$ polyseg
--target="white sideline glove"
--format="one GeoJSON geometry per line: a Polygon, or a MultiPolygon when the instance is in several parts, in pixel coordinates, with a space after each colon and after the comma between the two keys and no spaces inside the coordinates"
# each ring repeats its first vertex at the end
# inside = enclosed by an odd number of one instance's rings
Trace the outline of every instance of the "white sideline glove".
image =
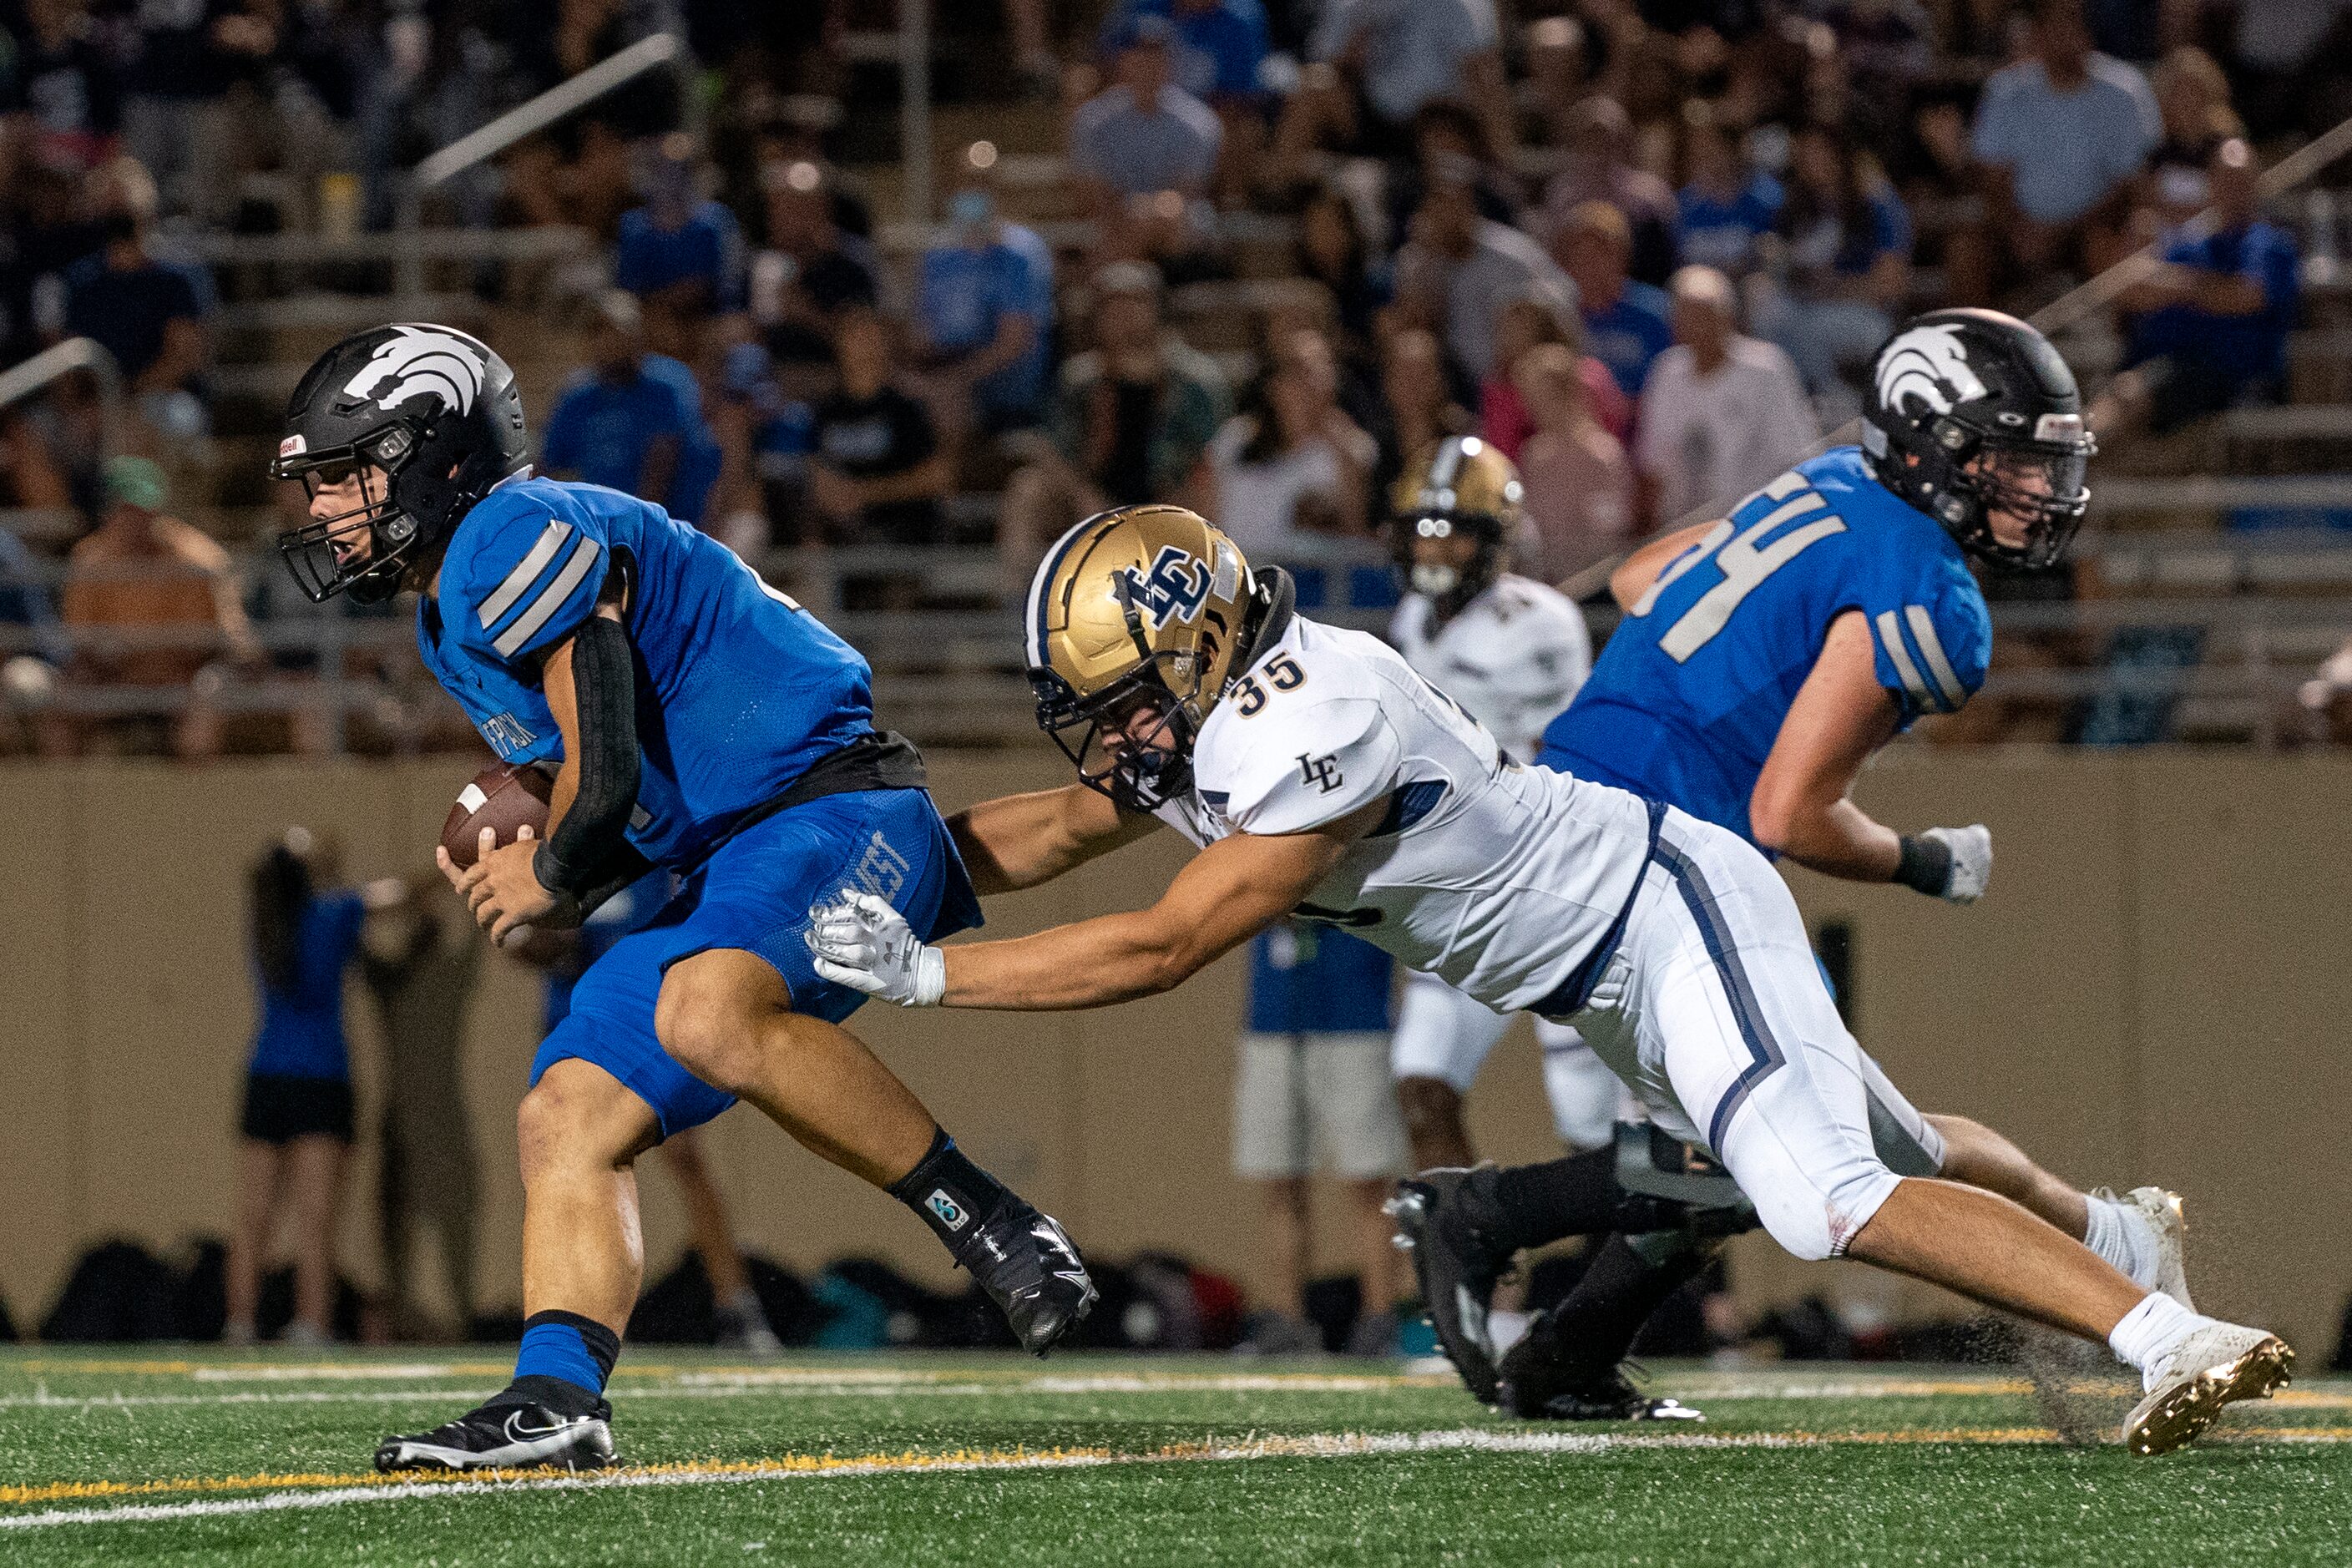
{"type": "Polygon", "coordinates": [[[938,1006],[946,989],[942,953],[916,938],[905,918],[885,900],[869,893],[856,893],[814,910],[804,938],[817,973],[826,980],[904,1006],[938,1006]]]}
{"type": "Polygon", "coordinates": [[[1985,892],[1992,869],[1992,849],[1990,829],[1982,824],[1953,828],[1938,827],[1927,830],[1921,837],[1942,844],[1949,850],[1952,858],[1951,872],[1942,898],[1958,904],[1972,904],[1985,892]]]}

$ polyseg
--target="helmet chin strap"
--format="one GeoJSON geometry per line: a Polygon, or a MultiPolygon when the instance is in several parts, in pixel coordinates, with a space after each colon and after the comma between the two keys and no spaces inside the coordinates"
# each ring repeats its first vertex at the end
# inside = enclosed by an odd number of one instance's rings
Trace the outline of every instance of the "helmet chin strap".
{"type": "Polygon", "coordinates": [[[1411,580],[1414,591],[1434,599],[1441,599],[1453,593],[1460,584],[1462,574],[1458,568],[1451,565],[1428,563],[1415,563],[1412,568],[1411,580]]]}

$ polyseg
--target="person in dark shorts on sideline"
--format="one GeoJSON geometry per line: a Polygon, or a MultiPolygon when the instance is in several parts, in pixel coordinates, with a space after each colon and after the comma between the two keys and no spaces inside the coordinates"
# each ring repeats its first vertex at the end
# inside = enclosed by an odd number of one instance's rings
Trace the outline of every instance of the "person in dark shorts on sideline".
{"type": "Polygon", "coordinates": [[[257,862],[249,876],[250,923],[259,990],[259,1024],[247,1075],[241,1119],[236,1226],[228,1251],[226,1340],[243,1344],[253,1342],[261,1263],[281,1219],[291,1216],[294,1229],[295,1304],[286,1340],[311,1345],[328,1342],[332,1295],[332,1236],[344,1171],[354,1133],[353,1101],[342,1013],[344,971],[354,956],[367,914],[406,900],[407,885],[391,879],[352,889],[320,892],[318,885],[334,880],[334,855],[305,828],[294,827],[257,862]]]}

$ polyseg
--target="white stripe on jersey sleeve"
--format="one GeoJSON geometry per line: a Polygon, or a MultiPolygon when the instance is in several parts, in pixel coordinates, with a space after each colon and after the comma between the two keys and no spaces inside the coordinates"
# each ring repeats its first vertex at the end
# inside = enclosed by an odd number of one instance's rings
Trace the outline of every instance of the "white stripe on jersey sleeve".
{"type": "Polygon", "coordinates": [[[1943,649],[1931,616],[1924,605],[1911,605],[1906,607],[1905,615],[1929,673],[1942,692],[1947,709],[1956,710],[1967,701],[1968,693],[1943,649]]]}
{"type": "Polygon", "coordinates": [[[524,613],[493,643],[500,656],[509,658],[529,643],[594,566],[601,549],[593,538],[583,537],[556,577],[524,613]]]}
{"type": "Polygon", "coordinates": [[[1936,710],[1938,707],[1905,644],[1894,611],[1885,611],[1876,616],[1874,624],[1881,643],[1916,706],[1936,710]]]}
{"type": "Polygon", "coordinates": [[[552,520],[520,562],[479,606],[479,624],[486,631],[508,612],[524,595],[555,556],[572,529],[560,521],[552,520]]]}

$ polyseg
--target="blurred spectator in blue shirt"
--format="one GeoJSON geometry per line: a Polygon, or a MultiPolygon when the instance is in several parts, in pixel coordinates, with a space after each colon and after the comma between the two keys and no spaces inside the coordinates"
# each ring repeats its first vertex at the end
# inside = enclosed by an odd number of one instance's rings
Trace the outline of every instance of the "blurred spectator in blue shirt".
{"type": "Polygon", "coordinates": [[[295,826],[254,866],[249,878],[249,914],[260,1018],[248,1061],[241,1117],[236,1220],[227,1258],[226,1336],[234,1343],[253,1342],[260,1268],[282,1211],[291,1211],[295,1234],[295,1306],[288,1341],[319,1345],[330,1340],[333,1289],[332,1241],[342,1173],[356,1130],[343,1009],[345,971],[356,953],[367,914],[405,901],[409,889],[397,879],[330,891],[338,876],[334,847],[295,826]]]}
{"type": "Polygon", "coordinates": [[[1400,156],[1408,150],[1412,120],[1424,104],[1444,98],[1467,101],[1486,123],[1489,143],[1501,153],[1517,144],[1509,93],[1501,61],[1498,21],[1493,0],[1331,0],[1323,7],[1308,44],[1308,54],[1333,84],[1300,96],[1299,113],[1339,121],[1352,132],[1346,139],[1358,151],[1375,156],[1400,156]]]}
{"type": "Polygon", "coordinates": [[[205,321],[215,301],[209,276],[198,266],[160,259],[148,249],[149,225],[155,209],[155,185],[140,165],[126,157],[109,165],[102,174],[98,206],[101,247],[66,269],[63,321],[66,335],[91,337],[108,350],[116,363],[125,391],[137,400],[142,416],[163,434],[183,439],[204,435],[210,423],[199,393],[209,348],[205,321]]]}
{"type": "Polygon", "coordinates": [[[772,547],[801,544],[809,458],[814,448],[814,413],[807,402],[787,396],[778,383],[772,356],[758,342],[734,344],[724,356],[719,395],[712,407],[711,423],[723,456],[719,486],[707,507],[704,528],[749,559],[772,547]]]}
{"type": "Polygon", "coordinates": [[[1171,80],[1182,89],[1205,101],[1255,100],[1263,94],[1258,72],[1269,51],[1267,17],[1260,0],[1126,0],[1104,23],[1101,37],[1105,54],[1123,48],[1142,16],[1164,18],[1171,25],[1171,80]]]}
{"type": "Polygon", "coordinates": [[[2089,276],[2122,255],[2121,226],[2130,186],[2161,138],[2159,111],[2147,82],[2136,68],[2094,51],[2079,0],[2035,0],[2032,56],[1994,74],[1986,83],[1971,132],[1970,150],[1982,171],[1989,212],[1981,227],[1956,240],[1953,289],[1963,300],[1987,300],[2007,284],[2061,266],[2089,276]]]}
{"type": "Polygon", "coordinates": [[[722,203],[699,196],[692,138],[683,132],[663,138],[652,161],[646,205],[622,215],[614,253],[614,284],[638,297],[655,317],[688,329],[709,315],[741,309],[745,257],[735,216],[722,203]]]}
{"type": "Polygon", "coordinates": [[[921,262],[916,305],[925,393],[951,436],[973,427],[994,431],[1034,426],[1044,416],[1053,295],[1053,258],[1050,249],[1034,232],[1001,216],[992,174],[998,153],[984,141],[968,148],[947,210],[953,240],[927,250],[921,262]]]}
{"type": "Polygon", "coordinates": [[[635,297],[616,289],[600,297],[589,344],[591,366],[570,383],[559,396],[544,429],[541,464],[551,476],[602,484],[656,503],[682,521],[698,521],[719,467],[719,446],[701,414],[699,392],[690,370],[678,361],[645,351],[641,314],[635,297]]]}
{"type": "Polygon", "coordinates": [[[1070,156],[1076,173],[1117,196],[1146,196],[1171,191],[1195,196],[1204,191],[1213,169],[1223,132],[1214,113],[1201,100],[1172,82],[1174,29],[1165,17],[1138,17],[1118,58],[1118,82],[1078,108],[1070,123],[1070,156]]]}
{"type": "Polygon", "coordinates": [[[1687,181],[1677,194],[1676,247],[1685,262],[1713,267],[1736,279],[1744,277],[1759,265],[1760,238],[1772,231],[1786,196],[1781,185],[1769,173],[1746,165],[1735,138],[1697,103],[1686,113],[1685,162],[1687,181]]]}
{"type": "Polygon", "coordinates": [[[1607,202],[1587,200],[1571,210],[1555,237],[1554,249],[1563,269],[1576,285],[1580,315],[1586,331],[1588,353],[1605,365],[1627,397],[1638,398],[1652,363],[1674,341],[1668,301],[1663,289],[1631,279],[1628,270],[1633,249],[1631,226],[1622,212],[1607,202]]]}
{"type": "Polygon", "coordinates": [[[1772,276],[1752,290],[1751,321],[1758,333],[1789,353],[1829,426],[1861,412],[1856,386],[1879,346],[1890,337],[1908,291],[1913,231],[1908,213],[1871,157],[1843,130],[1813,125],[1799,132],[1791,145],[1791,184],[1778,222],[1772,276]]]}
{"type": "Polygon", "coordinates": [[[2259,217],[2258,164],[2246,142],[2231,139],[2215,151],[2206,174],[2218,221],[2211,234],[2179,229],[2160,243],[2161,264],[2152,276],[2126,292],[2119,302],[2132,315],[2126,369],[2095,404],[2090,417],[2097,433],[2109,437],[2142,424],[2159,435],[2230,406],[2276,399],[2285,374],[2286,341],[2297,315],[2298,257],[2293,236],[2259,217]]]}

